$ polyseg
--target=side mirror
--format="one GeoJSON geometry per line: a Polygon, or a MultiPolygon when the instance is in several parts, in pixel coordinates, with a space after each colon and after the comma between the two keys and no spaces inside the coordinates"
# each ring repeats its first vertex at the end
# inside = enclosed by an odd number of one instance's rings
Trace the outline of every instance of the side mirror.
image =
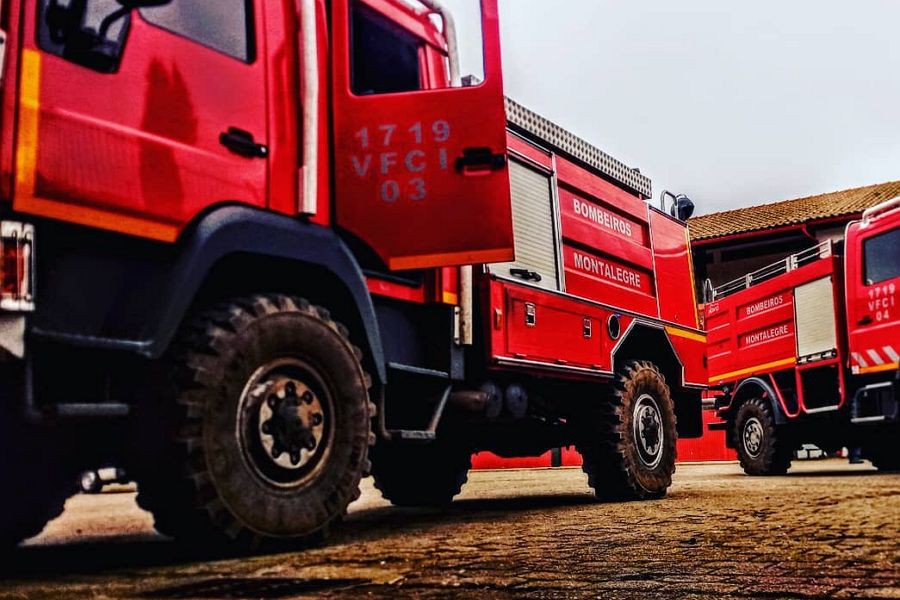
{"type": "Polygon", "coordinates": [[[104,3],[93,0],[46,0],[43,21],[47,44],[53,46],[50,50],[70,61],[102,73],[112,73],[118,70],[128,34],[131,11],[138,8],[167,5],[172,0],[118,0],[114,3],[104,3]]]}

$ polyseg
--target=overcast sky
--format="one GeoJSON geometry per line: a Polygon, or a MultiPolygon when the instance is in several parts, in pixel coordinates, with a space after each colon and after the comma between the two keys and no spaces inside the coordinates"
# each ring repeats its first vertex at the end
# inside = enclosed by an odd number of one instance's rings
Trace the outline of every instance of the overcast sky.
{"type": "Polygon", "coordinates": [[[507,94],[652,177],[656,197],[663,188],[690,195],[703,213],[900,179],[900,0],[763,0],[735,2],[720,0],[500,0],[505,84],[507,94]]]}

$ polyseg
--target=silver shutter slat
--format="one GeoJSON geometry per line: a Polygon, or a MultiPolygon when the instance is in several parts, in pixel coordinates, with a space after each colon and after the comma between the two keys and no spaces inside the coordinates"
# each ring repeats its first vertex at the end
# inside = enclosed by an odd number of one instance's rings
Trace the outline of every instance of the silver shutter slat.
{"type": "Polygon", "coordinates": [[[491,272],[508,277],[510,268],[520,268],[539,273],[543,279],[538,285],[552,289],[558,289],[557,262],[556,257],[551,184],[550,177],[534,170],[515,160],[511,160],[509,164],[516,259],[513,263],[503,263],[492,265],[491,272]]]}
{"type": "Polygon", "coordinates": [[[795,300],[797,352],[799,358],[826,353],[829,354],[836,349],[837,343],[832,279],[827,277],[795,287],[794,294],[795,300]]]}

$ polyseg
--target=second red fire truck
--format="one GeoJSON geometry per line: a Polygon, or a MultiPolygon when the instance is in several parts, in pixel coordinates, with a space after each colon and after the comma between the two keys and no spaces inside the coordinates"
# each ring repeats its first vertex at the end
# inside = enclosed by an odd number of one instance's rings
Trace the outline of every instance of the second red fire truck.
{"type": "Polygon", "coordinates": [[[651,194],[649,178],[503,96],[497,0],[477,1],[483,57],[477,77],[462,77],[453,15],[436,0],[10,0],[0,3],[6,39],[0,115],[0,237],[2,241],[0,457],[0,546],[36,534],[61,509],[79,470],[121,465],[137,480],[139,504],[153,514],[158,530],[181,539],[242,542],[321,535],[342,516],[369,472],[384,495],[399,506],[449,503],[465,481],[473,450],[485,449],[507,456],[538,455],[553,447],[575,444],[598,497],[610,499],[659,498],[671,484],[677,436],[700,436],[705,338],[698,324],[683,200],[671,216],[644,202],[651,194]]]}
{"type": "Polygon", "coordinates": [[[735,447],[745,472],[754,476],[785,473],[796,449],[803,443],[812,443],[827,451],[858,446],[877,468],[891,471],[900,468],[900,275],[900,197],[865,211],[861,219],[848,225],[843,243],[826,242],[716,288],[706,306],[710,384],[722,390],[717,402],[720,427],[727,428],[729,445],[735,447]]]}

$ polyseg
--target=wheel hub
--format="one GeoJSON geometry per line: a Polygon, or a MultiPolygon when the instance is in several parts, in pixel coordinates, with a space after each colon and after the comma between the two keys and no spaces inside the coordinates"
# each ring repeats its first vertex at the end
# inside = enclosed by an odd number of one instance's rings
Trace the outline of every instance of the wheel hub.
{"type": "Polygon", "coordinates": [[[633,432],[638,451],[639,458],[644,465],[650,468],[656,467],[662,461],[664,435],[660,410],[655,398],[649,394],[642,394],[636,402],[633,414],[633,432]]]}
{"type": "Polygon", "coordinates": [[[330,430],[331,400],[321,384],[304,363],[293,359],[280,359],[258,369],[247,384],[240,405],[238,433],[247,463],[260,476],[270,483],[279,486],[294,486],[307,481],[328,451],[330,430]]]}
{"type": "Polygon", "coordinates": [[[744,448],[748,455],[754,458],[758,457],[761,451],[763,436],[763,428],[761,422],[756,417],[752,417],[745,422],[743,433],[743,440],[744,448]]]}
{"type": "Polygon", "coordinates": [[[259,404],[259,429],[260,441],[271,459],[278,465],[284,468],[300,468],[306,465],[312,458],[324,432],[324,414],[319,399],[304,383],[280,376],[268,386],[265,402],[259,404]]]}

